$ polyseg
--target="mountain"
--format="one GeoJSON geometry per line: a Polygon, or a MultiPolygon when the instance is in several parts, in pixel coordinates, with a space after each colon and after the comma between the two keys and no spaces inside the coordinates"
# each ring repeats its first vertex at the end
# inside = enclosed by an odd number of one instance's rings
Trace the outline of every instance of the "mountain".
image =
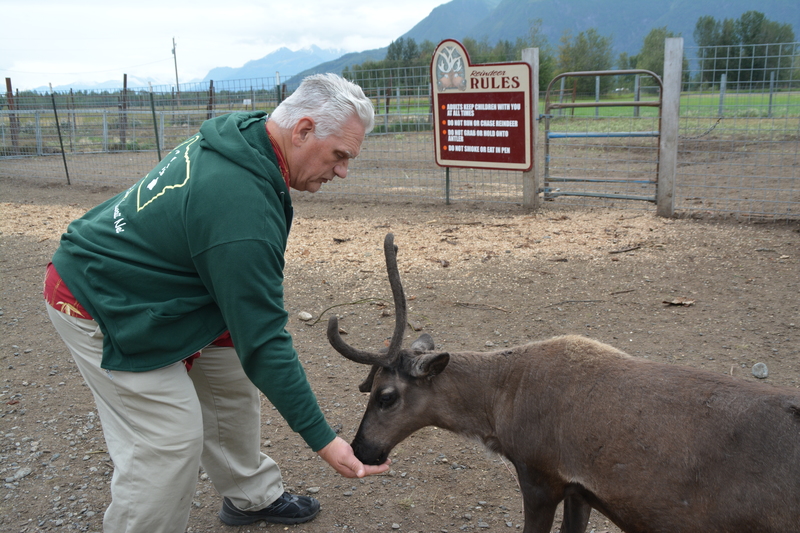
{"type": "MultiPolygon", "coordinates": [[[[105,91],[119,91],[123,86],[123,79],[111,80],[103,82],[85,82],[77,81],[69,84],[54,86],[53,90],[58,93],[67,93],[71,90],[76,91],[100,92],[105,91]]],[[[148,88],[150,83],[157,84],[156,80],[149,78],[140,78],[129,75],[127,78],[127,87],[130,89],[135,88],[139,89],[144,88],[148,88]]],[[[50,86],[40,86],[31,90],[41,94],[50,94],[50,86]]]]}
{"type": "MultiPolygon", "coordinates": [[[[293,51],[285,47],[279,49],[259,59],[250,61],[239,67],[218,67],[213,69],[201,80],[194,80],[183,83],[189,83],[225,80],[237,80],[261,78],[274,78],[276,73],[281,73],[282,78],[286,75],[292,75],[320,64],[326,64],[330,61],[342,57],[344,51],[335,49],[322,49],[316,46],[293,51]]],[[[116,91],[121,89],[123,84],[121,79],[102,82],[78,82],[57,86],[53,88],[56,92],[83,91],[92,91],[101,92],[105,90],[116,91]]],[[[151,82],[156,90],[163,90],[164,86],[156,86],[161,82],[148,78],[139,78],[129,75],[127,81],[128,89],[147,89],[151,82]]],[[[44,94],[50,92],[50,88],[46,85],[32,90],[44,94]]],[[[382,53],[378,53],[376,58],[381,59],[385,56],[386,51],[384,48],[382,53]]],[[[364,51],[360,54],[369,54],[364,51]]],[[[373,57],[368,55],[364,57],[373,57]]]]}
{"type": "Polygon", "coordinates": [[[341,57],[344,52],[340,50],[332,49],[323,50],[316,46],[312,46],[309,48],[293,51],[285,47],[279,49],[259,59],[250,61],[238,68],[220,67],[213,69],[204,77],[202,81],[214,80],[249,79],[257,78],[274,77],[277,72],[285,74],[292,74],[341,57]]]}
{"type": "Polygon", "coordinates": [[[637,54],[642,46],[644,38],[652,29],[666,26],[667,30],[684,37],[685,46],[694,46],[693,31],[699,17],[709,15],[718,20],[737,19],[745,12],[755,10],[764,13],[768,19],[778,22],[791,24],[796,32],[800,32],[800,2],[783,0],[687,0],[615,0],[612,4],[595,0],[502,0],[490,14],[469,29],[467,35],[479,41],[486,38],[491,44],[501,39],[513,41],[519,37],[527,37],[533,20],[541,19],[543,32],[552,47],[556,47],[565,31],[574,35],[595,28],[601,36],[612,36],[615,53],[637,54]]]}
{"type": "Polygon", "coordinates": [[[350,67],[354,65],[362,64],[368,61],[379,61],[385,58],[388,48],[387,47],[359,52],[354,52],[346,54],[334,60],[319,64],[315,66],[302,71],[284,82],[289,86],[294,86],[299,85],[300,81],[305,77],[313,74],[330,72],[339,74],[343,71],[345,67],[350,67]]]}
{"type": "Polygon", "coordinates": [[[491,14],[498,4],[500,0],[452,0],[452,1],[434,8],[430,14],[401,37],[412,38],[418,43],[428,40],[437,43],[445,39],[450,38],[459,40],[471,36],[470,30],[491,14]]]}
{"type": "MultiPolygon", "coordinates": [[[[640,51],[645,37],[653,29],[667,26],[667,30],[683,37],[685,47],[694,46],[693,35],[695,25],[699,17],[709,15],[718,20],[739,18],[744,13],[751,10],[762,12],[770,20],[791,25],[800,40],[800,2],[784,0],[761,0],[754,6],[752,0],[616,0],[611,4],[597,0],[454,0],[433,9],[431,13],[399,38],[412,38],[418,43],[427,40],[437,43],[448,38],[460,40],[469,37],[478,41],[486,40],[492,44],[500,40],[514,41],[518,38],[528,38],[532,23],[539,18],[542,22],[541,30],[554,50],[566,31],[573,35],[595,28],[601,36],[612,36],[614,53],[625,52],[632,55],[640,51]]],[[[298,83],[305,76],[320,72],[341,73],[344,67],[385,58],[387,47],[366,52],[348,54],[334,61],[320,64],[299,73],[288,81],[298,83]]]]}
{"type": "MultiPolygon", "coordinates": [[[[412,38],[418,43],[428,40],[437,43],[446,38],[456,38],[460,39],[468,35],[467,30],[489,15],[501,0],[453,0],[433,9],[431,13],[401,37],[412,38]]],[[[334,61],[320,64],[300,72],[286,83],[290,85],[297,85],[304,77],[318,73],[330,72],[341,74],[344,68],[370,61],[378,61],[385,58],[388,47],[348,54],[334,61]]]]}

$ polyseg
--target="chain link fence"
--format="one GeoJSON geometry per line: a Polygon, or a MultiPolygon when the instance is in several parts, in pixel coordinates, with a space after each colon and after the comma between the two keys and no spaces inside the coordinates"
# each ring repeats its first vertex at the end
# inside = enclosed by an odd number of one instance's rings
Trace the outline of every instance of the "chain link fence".
{"type": "MultiPolygon", "coordinates": [[[[800,218],[800,47],[795,43],[748,48],[737,47],[687,48],[685,53],[675,205],[678,216],[711,216],[782,220],[800,218]]],[[[296,75],[255,79],[185,84],[179,87],[159,86],[93,93],[75,92],[49,94],[9,93],[0,98],[0,177],[23,178],[78,183],[126,187],[148,172],[167,151],[197,131],[203,120],[228,112],[258,109],[269,112],[300,83],[296,75]]],[[[372,99],[376,112],[376,128],[366,139],[361,155],[351,165],[348,178],[330,183],[318,194],[400,201],[522,203],[522,173],[510,171],[440,168],[434,161],[429,68],[423,67],[345,71],[372,99]]],[[[608,178],[601,192],[635,196],[652,187],[659,163],[652,138],[615,136],[620,132],[657,131],[660,118],[652,107],[598,108],[589,107],[554,114],[550,128],[556,132],[609,134],[604,136],[567,136],[552,143],[548,157],[549,171],[575,177],[608,178]]],[[[593,94],[578,93],[571,81],[558,88],[557,98],[578,102],[657,99],[657,88],[643,79],[630,76],[614,76],[593,94]]],[[[544,205],[582,207],[607,206],[651,210],[652,203],[579,194],[595,192],[597,185],[577,180],[557,187],[578,195],[555,195],[544,205]]],[[[544,128],[540,127],[539,147],[544,145],[544,128]]]]}

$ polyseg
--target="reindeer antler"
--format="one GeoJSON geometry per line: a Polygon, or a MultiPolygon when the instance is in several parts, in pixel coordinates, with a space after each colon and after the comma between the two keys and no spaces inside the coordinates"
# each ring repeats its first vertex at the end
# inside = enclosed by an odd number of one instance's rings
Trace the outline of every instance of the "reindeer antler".
{"type": "Polygon", "coordinates": [[[339,333],[338,320],[337,316],[331,316],[328,321],[327,334],[330,343],[336,351],[345,357],[357,363],[363,364],[378,365],[385,366],[387,363],[385,354],[365,351],[354,348],[345,342],[339,333]]]}
{"type": "Polygon", "coordinates": [[[386,354],[358,350],[347,344],[342,338],[339,332],[337,316],[331,316],[328,321],[327,334],[329,341],[335,350],[345,357],[355,362],[363,364],[379,365],[385,367],[390,367],[396,360],[401,350],[407,317],[406,301],[396,261],[397,247],[393,244],[393,233],[387,233],[384,242],[384,252],[386,261],[387,271],[395,305],[396,325],[386,354]]]}
{"type": "Polygon", "coordinates": [[[439,70],[444,73],[460,70],[460,58],[455,47],[445,47],[440,54],[440,60],[438,66],[439,70]]]}
{"type": "Polygon", "coordinates": [[[396,257],[398,248],[394,245],[392,233],[388,233],[385,238],[384,243],[384,252],[386,260],[387,271],[395,305],[395,314],[396,318],[395,329],[388,348],[388,358],[390,362],[393,362],[399,354],[402,344],[403,334],[405,330],[407,315],[406,301],[401,281],[396,257]]]}

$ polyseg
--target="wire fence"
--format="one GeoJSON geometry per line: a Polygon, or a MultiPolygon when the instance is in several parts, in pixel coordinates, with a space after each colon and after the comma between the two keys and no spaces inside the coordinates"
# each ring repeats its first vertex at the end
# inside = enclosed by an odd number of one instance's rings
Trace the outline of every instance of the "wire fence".
{"type": "MultiPolygon", "coordinates": [[[[785,220],[800,217],[800,42],[747,49],[740,47],[686,48],[680,111],[675,210],[679,216],[711,216],[785,220]]],[[[300,84],[296,75],[258,79],[181,84],[179,91],[169,85],[101,92],[7,93],[0,101],[0,176],[66,182],[91,184],[127,186],[148,172],[163,154],[197,131],[203,120],[233,111],[260,109],[269,112],[300,84]]],[[[522,203],[523,189],[521,172],[438,167],[434,158],[429,68],[416,67],[345,72],[372,99],[376,114],[376,128],[365,140],[360,157],[351,164],[348,179],[331,182],[318,194],[405,201],[522,203]]],[[[657,130],[660,119],[657,108],[641,106],[619,108],[583,107],[554,113],[549,130],[571,134],[552,141],[547,160],[548,172],[580,179],[557,185],[558,190],[577,194],[549,196],[546,206],[612,206],[633,209],[653,209],[652,203],[591,195],[599,189],[594,177],[603,181],[600,191],[626,196],[650,195],[658,166],[658,153],[652,137],[616,135],[657,130]]],[[[563,101],[592,102],[621,100],[646,101],[658,98],[657,87],[645,78],[619,75],[593,94],[579,93],[573,79],[561,84],[556,97],[563,101]]],[[[544,145],[544,128],[540,127],[539,147],[544,145]]]]}
{"type": "Polygon", "coordinates": [[[697,58],[685,84],[681,107],[676,208],[692,214],[712,213],[727,214],[747,218],[798,219],[800,214],[800,43],[739,47],[690,48],[685,55],[697,58]]]}

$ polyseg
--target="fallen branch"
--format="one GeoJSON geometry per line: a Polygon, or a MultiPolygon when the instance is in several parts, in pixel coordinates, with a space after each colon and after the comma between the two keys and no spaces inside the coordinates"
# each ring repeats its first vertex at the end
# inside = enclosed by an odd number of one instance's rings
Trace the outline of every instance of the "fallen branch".
{"type": "Polygon", "coordinates": [[[544,306],[544,308],[545,308],[571,303],[597,303],[604,302],[604,300],[567,300],[544,306]]]}
{"type": "Polygon", "coordinates": [[[607,252],[610,254],[616,254],[628,252],[637,250],[641,248],[641,245],[636,245],[638,246],[635,246],[619,250],[614,250],[607,252]]]}
{"type": "Polygon", "coordinates": [[[381,302],[389,304],[391,303],[384,299],[380,298],[366,298],[360,300],[344,303],[334,305],[323,310],[315,321],[311,323],[307,323],[308,326],[313,326],[321,320],[324,314],[332,309],[343,306],[363,304],[364,303],[381,302]]]}
{"type": "Polygon", "coordinates": [[[493,310],[497,310],[502,311],[507,313],[511,311],[509,311],[500,307],[492,306],[487,304],[469,303],[459,302],[455,302],[454,305],[456,306],[468,308],[472,309],[493,310]]]}

